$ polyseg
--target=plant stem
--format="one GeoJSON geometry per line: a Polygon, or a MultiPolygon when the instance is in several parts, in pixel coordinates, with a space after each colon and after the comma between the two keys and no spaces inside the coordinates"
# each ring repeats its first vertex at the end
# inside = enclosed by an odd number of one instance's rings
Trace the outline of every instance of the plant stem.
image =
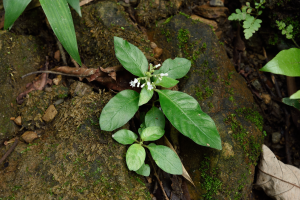
{"type": "Polygon", "coordinates": [[[293,38],[291,38],[294,43],[298,49],[299,48],[300,48],[299,46],[293,38]]]}

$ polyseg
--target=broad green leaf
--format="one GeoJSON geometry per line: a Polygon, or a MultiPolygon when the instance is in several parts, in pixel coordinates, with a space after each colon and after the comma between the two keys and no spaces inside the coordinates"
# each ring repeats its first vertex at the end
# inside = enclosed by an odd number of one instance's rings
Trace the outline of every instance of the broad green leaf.
{"type": "Polygon", "coordinates": [[[282,102],[290,106],[292,106],[299,110],[300,110],[300,99],[292,99],[288,98],[284,98],[283,97],[282,102]]]}
{"type": "Polygon", "coordinates": [[[296,48],[289,48],[291,49],[281,51],[270,61],[261,69],[259,70],[266,72],[270,72],[275,74],[279,74],[293,77],[298,76],[300,76],[300,49],[296,48]]]}
{"type": "Polygon", "coordinates": [[[81,12],[80,5],[79,4],[79,0],[67,0],[67,1],[74,10],[78,13],[80,17],[82,17],[81,12]]]}
{"type": "Polygon", "coordinates": [[[159,139],[164,135],[165,131],[161,127],[155,126],[150,126],[152,127],[148,127],[143,130],[141,135],[141,139],[144,141],[154,141],[159,139]]]}
{"type": "Polygon", "coordinates": [[[146,155],[145,149],[139,144],[132,144],[128,149],[126,155],[126,162],[129,169],[129,170],[136,171],[141,168],[141,167],[144,163],[146,155]]]}
{"type": "Polygon", "coordinates": [[[157,126],[162,128],[163,130],[165,127],[165,119],[164,115],[161,110],[160,110],[156,107],[153,106],[147,113],[145,117],[145,123],[146,127],[157,126]]]}
{"type": "Polygon", "coordinates": [[[140,106],[147,103],[152,97],[154,92],[153,89],[151,90],[146,89],[148,88],[147,84],[141,91],[140,95],[139,100],[138,106],[140,106]]]}
{"type": "Polygon", "coordinates": [[[137,170],[136,173],[140,175],[147,176],[151,175],[150,174],[150,166],[148,164],[144,164],[140,167],[141,168],[137,170]]]}
{"type": "Polygon", "coordinates": [[[130,90],[124,90],[120,92],[107,103],[103,109],[101,113],[99,121],[100,127],[103,130],[108,131],[112,131],[122,126],[128,122],[134,115],[137,111],[139,107],[138,108],[139,95],[136,91],[130,90]]]}
{"type": "Polygon", "coordinates": [[[5,14],[4,29],[6,29],[10,28],[19,16],[20,16],[27,6],[31,1],[32,0],[3,0],[3,5],[5,10],[5,14]]]}
{"type": "Polygon", "coordinates": [[[76,38],[75,31],[71,14],[70,9],[68,5],[66,0],[40,0],[40,3],[46,15],[50,25],[52,27],[53,31],[65,49],[76,62],[81,66],[81,62],[78,50],[77,42],[76,38]]]}
{"type": "Polygon", "coordinates": [[[178,130],[184,135],[188,137],[198,144],[221,150],[222,148],[220,136],[215,125],[214,121],[205,113],[201,109],[197,101],[192,97],[185,93],[176,91],[166,90],[155,90],[159,93],[159,98],[162,110],[174,127],[178,130]]]}
{"type": "Polygon", "coordinates": [[[300,99],[300,90],[297,91],[297,92],[290,96],[290,99],[300,99]]]}
{"type": "Polygon", "coordinates": [[[138,137],[136,134],[129,130],[123,129],[116,132],[116,133],[111,136],[118,142],[125,145],[134,143],[138,137]]]}
{"type": "Polygon", "coordinates": [[[175,86],[179,81],[176,80],[172,78],[165,76],[161,77],[161,80],[158,79],[160,78],[156,78],[154,83],[156,84],[154,85],[161,86],[167,88],[169,88],[175,86]]]}
{"type": "Polygon", "coordinates": [[[148,62],[146,58],[142,52],[135,46],[123,39],[115,36],[114,39],[114,44],[115,52],[116,56],[121,64],[122,64],[124,68],[133,74],[137,76],[142,77],[144,76],[148,69],[148,62]]]}
{"type": "Polygon", "coordinates": [[[175,79],[178,79],[183,77],[189,72],[191,65],[191,61],[187,59],[183,58],[176,58],[173,60],[169,58],[170,59],[165,60],[159,70],[155,70],[153,74],[168,73],[168,77],[175,79]]]}
{"type": "Polygon", "coordinates": [[[151,144],[147,146],[154,160],[159,167],[166,172],[172,174],[181,175],[182,173],[182,165],[180,160],[176,153],[174,152],[169,148],[165,146],[161,145],[156,145],[153,143],[151,143],[151,144]]]}

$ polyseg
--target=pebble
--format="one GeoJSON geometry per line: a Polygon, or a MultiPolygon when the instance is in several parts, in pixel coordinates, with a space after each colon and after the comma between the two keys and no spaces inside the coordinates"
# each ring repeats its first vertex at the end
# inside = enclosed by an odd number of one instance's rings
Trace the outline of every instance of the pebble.
{"type": "Polygon", "coordinates": [[[21,126],[22,124],[21,116],[19,116],[15,119],[14,118],[14,122],[18,125],[21,126]]]}
{"type": "Polygon", "coordinates": [[[44,121],[49,122],[53,120],[57,114],[58,113],[54,105],[50,105],[45,112],[44,116],[42,118],[44,121]]]}
{"type": "Polygon", "coordinates": [[[257,78],[256,80],[255,80],[251,83],[254,87],[256,90],[261,91],[262,89],[262,87],[259,81],[258,80],[257,78]]]}
{"type": "Polygon", "coordinates": [[[224,6],[224,2],[221,0],[210,0],[210,6],[220,6],[220,7],[224,6]]]}
{"type": "Polygon", "coordinates": [[[272,133],[272,143],[275,144],[279,143],[279,142],[281,138],[281,133],[277,132],[273,132],[275,133],[272,133]]]}
{"type": "Polygon", "coordinates": [[[24,139],[27,143],[31,143],[34,139],[38,138],[38,136],[36,132],[32,131],[27,131],[21,136],[23,140],[24,139]]]}

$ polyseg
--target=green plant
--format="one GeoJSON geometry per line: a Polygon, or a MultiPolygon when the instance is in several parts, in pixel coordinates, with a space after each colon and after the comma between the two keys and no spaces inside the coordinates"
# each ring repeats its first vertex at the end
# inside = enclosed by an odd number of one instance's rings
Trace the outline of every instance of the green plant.
{"type": "Polygon", "coordinates": [[[228,18],[228,20],[233,20],[244,21],[243,24],[245,38],[248,39],[260,28],[260,25],[262,21],[263,20],[257,19],[258,16],[262,14],[262,10],[259,10],[266,8],[262,5],[265,3],[265,0],[260,0],[260,3],[255,2],[255,9],[251,7],[249,2],[246,2],[246,6],[243,6],[240,11],[240,9],[236,9],[236,13],[232,13],[228,18]],[[255,17],[254,17],[250,14],[254,14],[257,16],[255,17]],[[252,11],[255,11],[256,9],[256,13],[252,13],[252,11]]]}
{"type": "Polygon", "coordinates": [[[145,121],[141,125],[139,129],[140,141],[137,141],[138,136],[130,130],[122,129],[115,133],[112,137],[118,142],[125,145],[131,144],[126,154],[126,162],[129,170],[132,170],[141,175],[148,176],[150,175],[150,169],[149,165],[144,163],[146,155],[145,147],[149,150],[154,160],[159,167],[166,172],[172,174],[182,174],[182,165],[180,160],[176,153],[168,147],[161,145],[156,145],[152,143],[148,145],[143,144],[143,142],[150,141],[154,141],[160,139],[164,135],[165,119],[163,113],[156,107],[152,107],[145,116],[145,121]]]}
{"type": "MultiPolygon", "coordinates": [[[[118,59],[125,69],[139,77],[130,82],[131,87],[142,87],[140,94],[132,90],[123,90],[110,100],[103,109],[99,121],[101,130],[112,131],[126,124],[135,114],[140,106],[145,104],[152,98],[154,91],[158,93],[160,105],[164,114],[175,128],[198,144],[221,150],[222,149],[220,136],[212,119],[205,113],[201,109],[197,101],[192,97],[182,92],[167,90],[162,90],[158,89],[159,86],[167,88],[175,86],[179,81],[175,80],[185,76],[188,72],[191,66],[191,62],[184,58],[166,59],[161,66],[160,69],[156,70],[160,65],[153,66],[151,63],[148,68],[148,62],[145,56],[138,48],[119,37],[114,37],[115,52],[118,59]]],[[[138,170],[144,162],[144,150],[141,142],[136,143],[129,148],[135,149],[134,153],[138,163],[138,165],[133,164],[134,168],[127,166],[132,170],[138,170]]],[[[152,151],[151,149],[160,148],[153,144],[146,147],[152,151]]],[[[143,131],[141,134],[141,141],[145,141],[145,136],[142,137],[143,131]]],[[[131,132],[131,137],[135,138],[132,142],[136,141],[136,137],[131,132]]],[[[148,135],[156,134],[157,131],[150,134],[151,130],[148,135]]],[[[152,127],[146,124],[146,128],[152,127]]],[[[164,150],[160,153],[164,154],[164,150]]]]}
{"type": "MultiPolygon", "coordinates": [[[[70,10],[68,3],[81,17],[81,12],[79,2],[79,0],[40,0],[40,3],[46,15],[50,25],[58,39],[64,47],[69,54],[81,65],[81,62],[78,50],[76,38],[75,31],[70,10]]],[[[27,6],[32,0],[3,0],[4,10],[5,8],[5,14],[4,29],[10,29],[19,16],[20,16],[27,6]]]]}

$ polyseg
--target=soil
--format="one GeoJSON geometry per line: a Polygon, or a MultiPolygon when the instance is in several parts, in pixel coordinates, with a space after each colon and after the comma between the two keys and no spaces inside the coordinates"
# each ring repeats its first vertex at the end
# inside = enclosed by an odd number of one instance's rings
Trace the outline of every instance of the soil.
{"type": "MultiPolygon", "coordinates": [[[[292,42],[283,37],[276,27],[275,20],[281,20],[294,26],[294,38],[300,44],[299,4],[297,0],[268,2],[260,18],[263,22],[261,28],[247,41],[243,35],[243,28],[227,19],[229,15],[246,2],[242,0],[224,1],[224,6],[215,11],[203,0],[136,0],[113,0],[108,2],[95,0],[84,6],[81,18],[72,10],[80,54],[83,62],[88,68],[111,67],[118,65],[118,61],[114,55],[113,36],[117,35],[137,46],[145,55],[149,61],[158,64],[168,58],[181,57],[189,58],[195,62],[193,69],[178,87],[196,98],[205,111],[224,129],[222,135],[224,152],[217,161],[212,157],[220,154],[195,145],[189,145],[189,139],[178,135],[170,124],[167,128],[168,136],[189,172],[193,171],[192,178],[203,181],[208,180],[203,171],[211,175],[215,188],[204,188],[202,184],[196,182],[197,190],[181,177],[157,171],[169,199],[252,199],[259,200],[271,199],[262,192],[252,188],[255,181],[260,152],[253,146],[248,152],[242,152],[242,145],[228,136],[229,128],[236,119],[255,137],[253,144],[264,143],[273,151],[278,159],[300,168],[300,160],[299,111],[282,103],[280,98],[289,96],[287,78],[279,75],[274,76],[258,71],[281,50],[294,47],[292,42]],[[195,48],[188,48],[194,42],[182,43],[176,35],[182,30],[188,30],[193,37],[202,29],[190,28],[189,22],[192,28],[196,23],[206,27],[201,44],[195,43],[195,48]],[[199,92],[205,90],[208,77],[214,65],[224,67],[218,69],[209,81],[216,94],[210,96],[208,92],[199,92]],[[235,176],[231,176],[233,169],[214,176],[219,167],[229,169],[237,163],[246,167],[235,176]],[[199,15],[201,5],[205,8],[200,15],[214,25],[213,30],[199,22],[192,20],[190,16],[199,15]],[[206,53],[194,59],[195,51],[203,46],[207,42],[206,53]],[[150,41],[164,50],[161,56],[155,57],[155,49],[151,48],[150,41]],[[230,187],[218,186],[219,179],[233,186],[235,181],[238,189],[231,191],[230,187]],[[259,122],[244,119],[258,111],[263,118],[256,118],[259,122]],[[276,143],[271,139],[279,131],[279,138],[276,143]],[[244,173],[248,173],[243,182],[237,182],[244,173]],[[251,107],[251,111],[244,109],[237,111],[242,106],[251,107]],[[202,64],[208,61],[208,67],[203,71],[202,64]],[[200,151],[210,156],[197,156],[200,151]],[[228,114],[235,112],[238,117],[234,118],[228,114]],[[250,160],[250,165],[243,163],[243,159],[250,160]],[[101,16],[102,22],[98,21],[97,16],[101,16]],[[208,166],[199,163],[204,160],[208,166]],[[238,190],[238,195],[230,194],[238,190]],[[208,195],[209,190],[216,192],[208,195]],[[219,99],[217,94],[225,97],[219,99]],[[244,158],[245,153],[251,155],[244,158]],[[194,153],[196,158],[190,159],[194,153]],[[226,85],[230,81],[232,85],[226,85]]],[[[124,159],[125,148],[114,143],[108,133],[99,136],[93,125],[98,123],[97,117],[105,103],[119,90],[114,86],[72,77],[63,77],[59,86],[45,86],[43,91],[34,91],[27,95],[22,105],[16,105],[15,97],[26,90],[25,85],[41,78],[31,76],[23,80],[14,78],[44,67],[46,61],[45,57],[49,56],[49,70],[64,64],[53,57],[58,49],[53,31],[48,27],[41,7],[36,7],[23,13],[10,31],[0,30],[0,52],[2,47],[13,46],[0,63],[10,63],[10,66],[1,66],[0,84],[3,88],[0,93],[3,115],[14,117],[22,114],[22,127],[18,127],[11,121],[0,120],[2,126],[0,130],[0,159],[9,148],[3,143],[20,136],[26,131],[38,130],[40,138],[29,146],[23,140],[7,160],[0,164],[0,176],[6,177],[2,190],[5,198],[22,197],[21,193],[32,198],[42,198],[27,192],[35,188],[45,198],[68,198],[81,199],[94,194],[101,199],[120,199],[123,194],[125,198],[144,199],[164,199],[164,195],[155,175],[145,178],[127,171],[124,159]],[[58,115],[52,123],[45,123],[41,117],[52,102],[57,102],[58,115]],[[38,179],[31,178],[29,182],[24,181],[27,176],[36,176],[35,170],[39,171],[38,179]],[[99,189],[97,185],[88,186],[99,179],[104,188],[99,189]],[[17,179],[23,180],[19,183],[26,186],[22,188],[14,184],[17,179]],[[112,187],[118,187],[118,197],[113,194],[112,187]],[[17,168],[19,162],[23,164],[20,175],[17,168]],[[25,44],[23,49],[13,48],[21,43],[25,44]],[[63,178],[66,171],[74,177],[63,178]],[[100,162],[102,167],[99,172],[97,167],[100,162]],[[38,57],[32,51],[40,51],[38,57]],[[44,193],[50,187],[55,189],[44,193]],[[60,165],[61,171],[53,162],[60,165]],[[8,94],[12,94],[10,98],[4,97],[8,94]],[[78,183],[67,186],[73,181],[78,183]],[[63,98],[64,103],[58,103],[63,98]],[[27,67],[16,68],[21,65],[27,67]],[[36,164],[30,167],[31,162],[36,164]]],[[[126,126],[137,133],[140,116],[150,106],[146,105],[126,126]]],[[[117,80],[123,89],[130,86],[125,82],[133,78],[117,71],[117,80]]],[[[66,55],[68,66],[73,66],[70,56],[66,55]]],[[[57,78],[56,74],[49,74],[49,79],[57,78]]],[[[294,87],[300,88],[297,78],[294,87]]],[[[4,9],[0,0],[0,10],[4,9]]]]}

